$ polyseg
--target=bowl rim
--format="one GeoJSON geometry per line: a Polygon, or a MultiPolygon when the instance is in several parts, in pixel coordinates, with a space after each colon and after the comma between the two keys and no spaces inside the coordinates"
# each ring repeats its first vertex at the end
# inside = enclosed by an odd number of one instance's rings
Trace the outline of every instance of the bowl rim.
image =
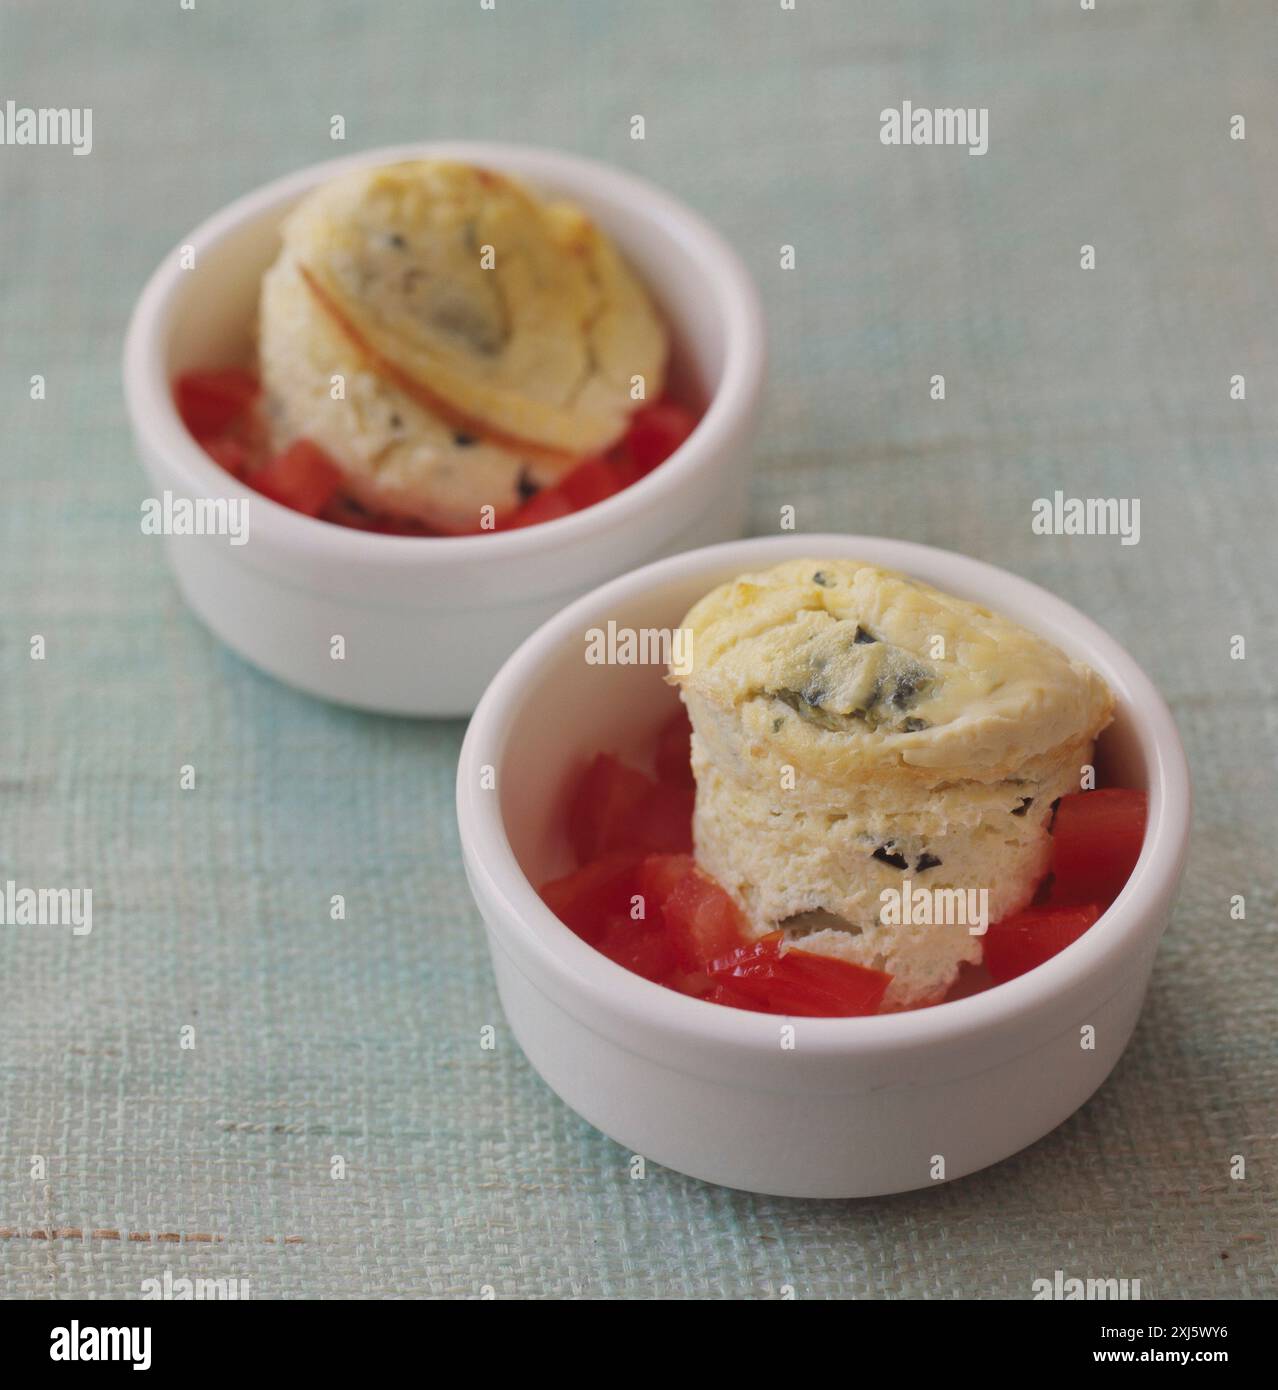
{"type": "Polygon", "coordinates": [[[653,183],[611,165],[560,150],[507,142],[444,140],[386,146],[321,161],[268,182],[232,201],[182,237],[150,276],[133,309],[123,348],[123,382],[127,409],[140,443],[169,459],[196,496],[252,498],[254,534],[265,533],[269,543],[342,562],[428,566],[530,556],[567,545],[599,529],[623,527],[639,513],[655,513],[667,506],[688,477],[718,457],[757,402],[764,374],[766,330],[758,289],[740,257],[708,220],[653,183]],[[179,262],[177,248],[190,244],[206,252],[237,233],[244,224],[289,204],[313,187],[350,169],[421,158],[458,159],[512,174],[536,186],[539,176],[561,182],[564,196],[623,209],[640,209],[698,269],[699,277],[710,287],[724,334],[724,364],[705,410],[687,440],[654,470],[613,496],[569,515],[515,530],[460,536],[398,536],[360,531],[307,517],[243,487],[204,453],[179,418],[164,365],[164,348],[186,275],[179,262]]]}
{"type": "Polygon", "coordinates": [[[803,1052],[821,1056],[881,1054],[951,1042],[998,1030],[1098,979],[1124,953],[1175,890],[1185,859],[1192,810],[1188,766],[1172,714],[1145,672],[1115,639],[1071,605],[1040,586],[984,561],[935,547],[883,536],[798,533],[725,542],[662,559],[608,582],[567,606],[524,641],[494,677],[471,718],[458,763],[457,806],[460,838],[468,869],[497,906],[492,915],[480,900],[481,915],[498,940],[513,932],[570,994],[588,992],[604,1003],[617,1024],[675,1039],[775,1055],[777,1015],[753,1013],[690,998],[627,971],[582,941],[546,907],[519,865],[506,833],[499,795],[480,790],[479,768],[490,763],[500,784],[514,704],[554,651],[613,603],[632,598],[654,584],[732,566],[742,572],[803,555],[860,558],[911,573],[917,562],[944,568],[964,592],[996,609],[999,602],[978,596],[1012,592],[1071,631],[1084,660],[1093,659],[1128,712],[1147,770],[1150,810],[1140,857],[1124,889],[1086,934],[1031,972],[975,994],[928,1008],[867,1017],[794,1019],[803,1027],[803,1052]]]}

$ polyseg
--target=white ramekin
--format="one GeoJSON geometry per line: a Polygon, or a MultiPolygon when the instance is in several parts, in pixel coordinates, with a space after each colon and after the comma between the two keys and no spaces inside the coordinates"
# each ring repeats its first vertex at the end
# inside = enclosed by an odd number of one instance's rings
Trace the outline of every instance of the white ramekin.
{"type": "Polygon", "coordinates": [[[474,714],[462,750],[458,775],[458,813],[466,871],[485,924],[501,1000],[511,1028],[533,1065],[567,1104],[626,1148],[684,1173],[733,1187],[788,1196],[851,1197],[911,1190],[970,1173],[1024,1148],[1061,1123],[1103,1083],[1132,1033],[1184,863],[1190,818],[1189,772],[1175,725],[1163,700],[1133,659],[1098,626],[1049,592],[988,564],[925,546],[877,537],[799,534],[717,545],[669,558],[613,581],[569,606],[526,641],[496,676],[474,714]],[[895,568],[1016,619],[1094,667],[1115,692],[1119,713],[1098,754],[1104,775],[1150,791],[1149,822],[1140,861],[1118,899],[1085,937],[1021,978],[934,1008],[879,1017],[794,1021],[794,1047],[781,1047],[782,1019],[703,1003],[650,983],[616,965],[579,939],[540,902],[535,886],[570,867],[562,832],[569,775],[596,751],[641,747],[673,706],[657,667],[586,664],[584,633],[594,627],[672,628],[698,597],[727,578],[801,555],[857,558],[895,568]]]}
{"type": "Polygon", "coordinates": [[[124,347],[124,388],[137,448],[158,498],[249,497],[249,541],[236,547],[224,536],[170,536],[165,541],[179,585],[190,606],[226,644],[262,669],[317,696],[381,712],[439,716],[469,713],[492,672],[525,636],[567,602],[617,573],[696,543],[739,536],[744,528],[748,445],[764,364],[764,327],[757,293],[739,258],[701,218],[652,185],[613,168],[558,152],[504,144],[449,142],[385,148],[312,166],[241,198],[196,229],[160,265],[137,302],[124,347]],[[695,384],[708,408],[692,436],[666,463],[631,488],[583,512],[523,530],[457,538],[393,537],[340,528],[293,512],[249,491],[210,460],[183,427],[172,402],[172,379],[182,370],[241,362],[250,359],[260,277],[278,251],[278,226],[285,213],[311,188],[348,168],[422,157],[451,157],[511,173],[547,195],[573,199],[613,237],[659,302],[672,328],[675,370],[695,384]],[[335,634],[345,638],[345,659],[333,659],[335,634]]]}

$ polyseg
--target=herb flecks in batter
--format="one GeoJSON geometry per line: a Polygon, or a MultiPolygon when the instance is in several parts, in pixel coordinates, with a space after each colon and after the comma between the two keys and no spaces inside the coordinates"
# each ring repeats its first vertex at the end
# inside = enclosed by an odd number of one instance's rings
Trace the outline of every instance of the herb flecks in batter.
{"type": "Polygon", "coordinates": [[[785,703],[810,724],[829,732],[850,732],[861,726],[892,732],[916,732],[928,725],[911,711],[935,687],[936,673],[904,650],[875,639],[857,624],[850,639],[845,622],[837,621],[815,633],[798,649],[774,667],[775,682],[761,693],[785,703]]]}
{"type": "Polygon", "coordinates": [[[904,855],[894,849],[892,842],[888,844],[880,846],[874,850],[871,857],[878,861],[902,871],[909,869],[909,862],[904,855]]]}
{"type": "MultiPolygon", "coordinates": [[[[791,690],[779,690],[768,694],[792,709],[804,720],[829,732],[845,732],[849,724],[846,718],[830,713],[811,703],[799,692],[791,690]]],[[[774,722],[774,732],[779,731],[781,721],[774,722]]]]}

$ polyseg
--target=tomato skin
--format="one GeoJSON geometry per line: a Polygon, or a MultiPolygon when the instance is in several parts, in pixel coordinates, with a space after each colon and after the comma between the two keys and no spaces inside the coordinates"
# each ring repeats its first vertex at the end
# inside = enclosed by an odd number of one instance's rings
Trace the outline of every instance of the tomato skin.
{"type": "Polygon", "coordinates": [[[1083,935],[1098,919],[1103,909],[1095,903],[1068,906],[1050,904],[1032,907],[988,927],[983,944],[983,962],[995,983],[1001,983],[1019,976],[1048,960],[1083,935]]]}
{"type": "Polygon", "coordinates": [[[878,1012],[892,977],[884,972],[794,948],[782,950],[783,934],[777,931],[710,963],[709,972],[716,984],[731,992],[736,1006],[793,1016],[830,1017],[868,1016],[878,1012]]]}
{"type": "Polygon", "coordinates": [[[707,970],[713,978],[720,981],[732,977],[746,979],[761,966],[776,959],[785,934],[780,931],[776,931],[750,941],[745,941],[708,963],[707,970]]]}
{"type": "Polygon", "coordinates": [[[650,472],[674,453],[691,434],[698,420],[690,411],[670,400],[662,400],[635,413],[625,441],[626,451],[642,475],[650,472]]]}
{"type": "Polygon", "coordinates": [[[248,480],[261,494],[282,505],[309,516],[317,517],[333,499],[341,485],[342,475],[334,463],[317,445],[306,439],[298,439],[280,454],[272,458],[248,480]]]}
{"type": "Polygon", "coordinates": [[[187,428],[199,441],[223,433],[255,399],[260,389],[256,377],[245,369],[227,368],[215,370],[185,372],[179,376],[174,385],[175,403],[179,414],[187,428]]]}
{"type": "Polygon", "coordinates": [[[842,960],[792,948],[780,956],[771,1002],[778,1011],[802,1016],[851,1017],[877,1014],[892,978],[888,973],[842,960]]]}
{"type": "Polygon", "coordinates": [[[771,1012],[770,1009],[762,1008],[750,995],[733,988],[730,984],[716,983],[703,995],[699,996],[709,1002],[752,1012],[771,1012]]]}
{"type": "Polygon", "coordinates": [[[679,709],[662,728],[658,740],[655,757],[655,769],[659,780],[676,786],[695,787],[690,760],[691,723],[682,704],[679,709]]]}
{"type": "Polygon", "coordinates": [[[595,946],[604,936],[610,922],[619,917],[628,919],[632,897],[638,890],[636,873],[640,859],[634,853],[620,852],[603,856],[564,876],[543,885],[539,894],[551,911],[583,940],[595,946]]]}
{"type": "Polygon", "coordinates": [[[1125,884],[1138,859],[1143,842],[1147,817],[1148,797],[1145,791],[1122,788],[1104,788],[1062,796],[1053,823],[1053,843],[1051,900],[1055,903],[1112,902],[1125,884]]]}

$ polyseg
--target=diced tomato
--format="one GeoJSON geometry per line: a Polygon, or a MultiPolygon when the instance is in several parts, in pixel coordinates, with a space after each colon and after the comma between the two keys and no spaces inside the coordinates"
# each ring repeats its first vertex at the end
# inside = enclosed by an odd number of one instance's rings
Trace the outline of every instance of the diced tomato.
{"type": "Polygon", "coordinates": [[[580,463],[561,479],[557,486],[574,509],[582,509],[603,500],[621,490],[623,484],[619,473],[604,460],[593,458],[580,463]]]}
{"type": "Polygon", "coordinates": [[[594,943],[600,951],[618,964],[649,980],[663,983],[677,964],[675,953],[669,937],[659,926],[643,920],[633,920],[626,916],[615,916],[608,920],[599,939],[594,943]]]}
{"type": "Polygon", "coordinates": [[[779,930],[739,945],[708,962],[707,968],[712,977],[719,981],[732,977],[743,979],[747,978],[760,967],[775,960],[778,956],[784,933],[779,930]]]}
{"type": "Polygon", "coordinates": [[[739,909],[723,888],[714,879],[693,868],[678,880],[662,905],[662,920],[679,962],[687,970],[709,969],[712,963],[739,948],[747,939],[746,923],[739,909]]]}
{"type": "Polygon", "coordinates": [[[606,855],[565,876],[547,883],[541,889],[541,898],[556,916],[587,942],[595,945],[602,938],[611,919],[629,916],[632,898],[637,891],[638,856],[623,852],[606,855]]]}
{"type": "Polygon", "coordinates": [[[692,821],[696,789],[646,780],[648,785],[642,797],[621,822],[619,846],[632,846],[648,853],[689,853],[693,850],[692,821]]]}
{"type": "Polygon", "coordinates": [[[697,422],[695,416],[685,408],[669,400],[662,400],[635,413],[625,442],[627,451],[641,473],[648,473],[669,457],[691,434],[697,422]]]}
{"type": "Polygon", "coordinates": [[[774,1009],[789,1014],[811,1016],[863,1016],[877,1013],[892,978],[888,973],[853,963],[792,948],[782,954],[776,967],[770,1001],[774,1009]]]}
{"type": "Polygon", "coordinates": [[[608,466],[615,472],[620,488],[623,489],[638,481],[643,475],[643,470],[638,466],[624,442],[610,451],[607,457],[608,466]]]}
{"type": "Polygon", "coordinates": [[[636,819],[634,814],[654,783],[642,773],[627,767],[610,754],[599,754],[581,776],[571,798],[568,817],[568,836],[579,863],[586,863],[604,852],[625,848],[639,850],[631,837],[636,819]]]}
{"type": "Polygon", "coordinates": [[[314,442],[300,438],[280,454],[272,458],[248,480],[263,495],[280,504],[316,518],[331,501],[341,485],[341,473],[329,457],[314,442]]]}
{"type": "Polygon", "coordinates": [[[542,489],[516,509],[510,517],[499,523],[498,529],[516,529],[556,519],[570,514],[574,509],[572,502],[558,487],[542,489]]]}
{"type": "Polygon", "coordinates": [[[690,853],[692,846],[691,822],[694,797],[693,789],[659,783],[607,754],[597,755],[580,779],[571,799],[568,820],[569,840],[582,864],[604,853],[625,848],[640,853],[690,853]]]}
{"type": "Polygon", "coordinates": [[[599,502],[623,489],[633,478],[627,476],[626,468],[610,460],[591,458],[575,466],[555,486],[543,488],[500,522],[497,529],[515,529],[556,519],[599,502]]]}
{"type": "Polygon", "coordinates": [[[252,373],[237,367],[218,370],[194,371],[181,374],[175,384],[175,401],[179,414],[189,431],[199,439],[220,434],[248,407],[258,394],[260,384],[252,373]]]}
{"type": "Polygon", "coordinates": [[[728,991],[735,1006],[762,1012],[774,1012],[771,998],[774,982],[773,977],[779,958],[783,933],[775,932],[711,962],[707,968],[716,991],[728,991]]]}
{"type": "Polygon", "coordinates": [[[662,908],[682,879],[695,871],[695,862],[691,854],[684,853],[650,854],[641,862],[638,872],[639,892],[644,896],[647,916],[650,920],[660,921],[662,908]]]}
{"type": "Polygon", "coordinates": [[[713,980],[736,997],[737,1006],[796,1016],[823,1017],[865,1016],[877,1013],[892,977],[887,973],[833,958],[795,949],[781,950],[782,936],[778,931],[712,962],[708,970],[713,980]]]}
{"type": "Polygon", "coordinates": [[[231,475],[241,480],[245,478],[250,466],[250,457],[248,449],[238,440],[226,436],[200,440],[201,446],[210,457],[231,475]]]}
{"type": "Polygon", "coordinates": [[[1056,906],[1031,907],[989,927],[984,937],[983,952],[984,963],[994,983],[1001,983],[1025,973],[1055,955],[1083,935],[1099,918],[1102,908],[1094,903],[1072,907],[1056,906]]]}
{"type": "Polygon", "coordinates": [[[1112,902],[1121,890],[1135,866],[1144,838],[1148,801],[1145,791],[1122,788],[1105,788],[1062,796],[1053,824],[1052,903],[1112,902]]]}
{"type": "Polygon", "coordinates": [[[655,769],[659,780],[681,786],[694,786],[690,760],[691,725],[684,707],[680,705],[678,710],[663,727],[659,735],[655,758],[655,769]]]}

